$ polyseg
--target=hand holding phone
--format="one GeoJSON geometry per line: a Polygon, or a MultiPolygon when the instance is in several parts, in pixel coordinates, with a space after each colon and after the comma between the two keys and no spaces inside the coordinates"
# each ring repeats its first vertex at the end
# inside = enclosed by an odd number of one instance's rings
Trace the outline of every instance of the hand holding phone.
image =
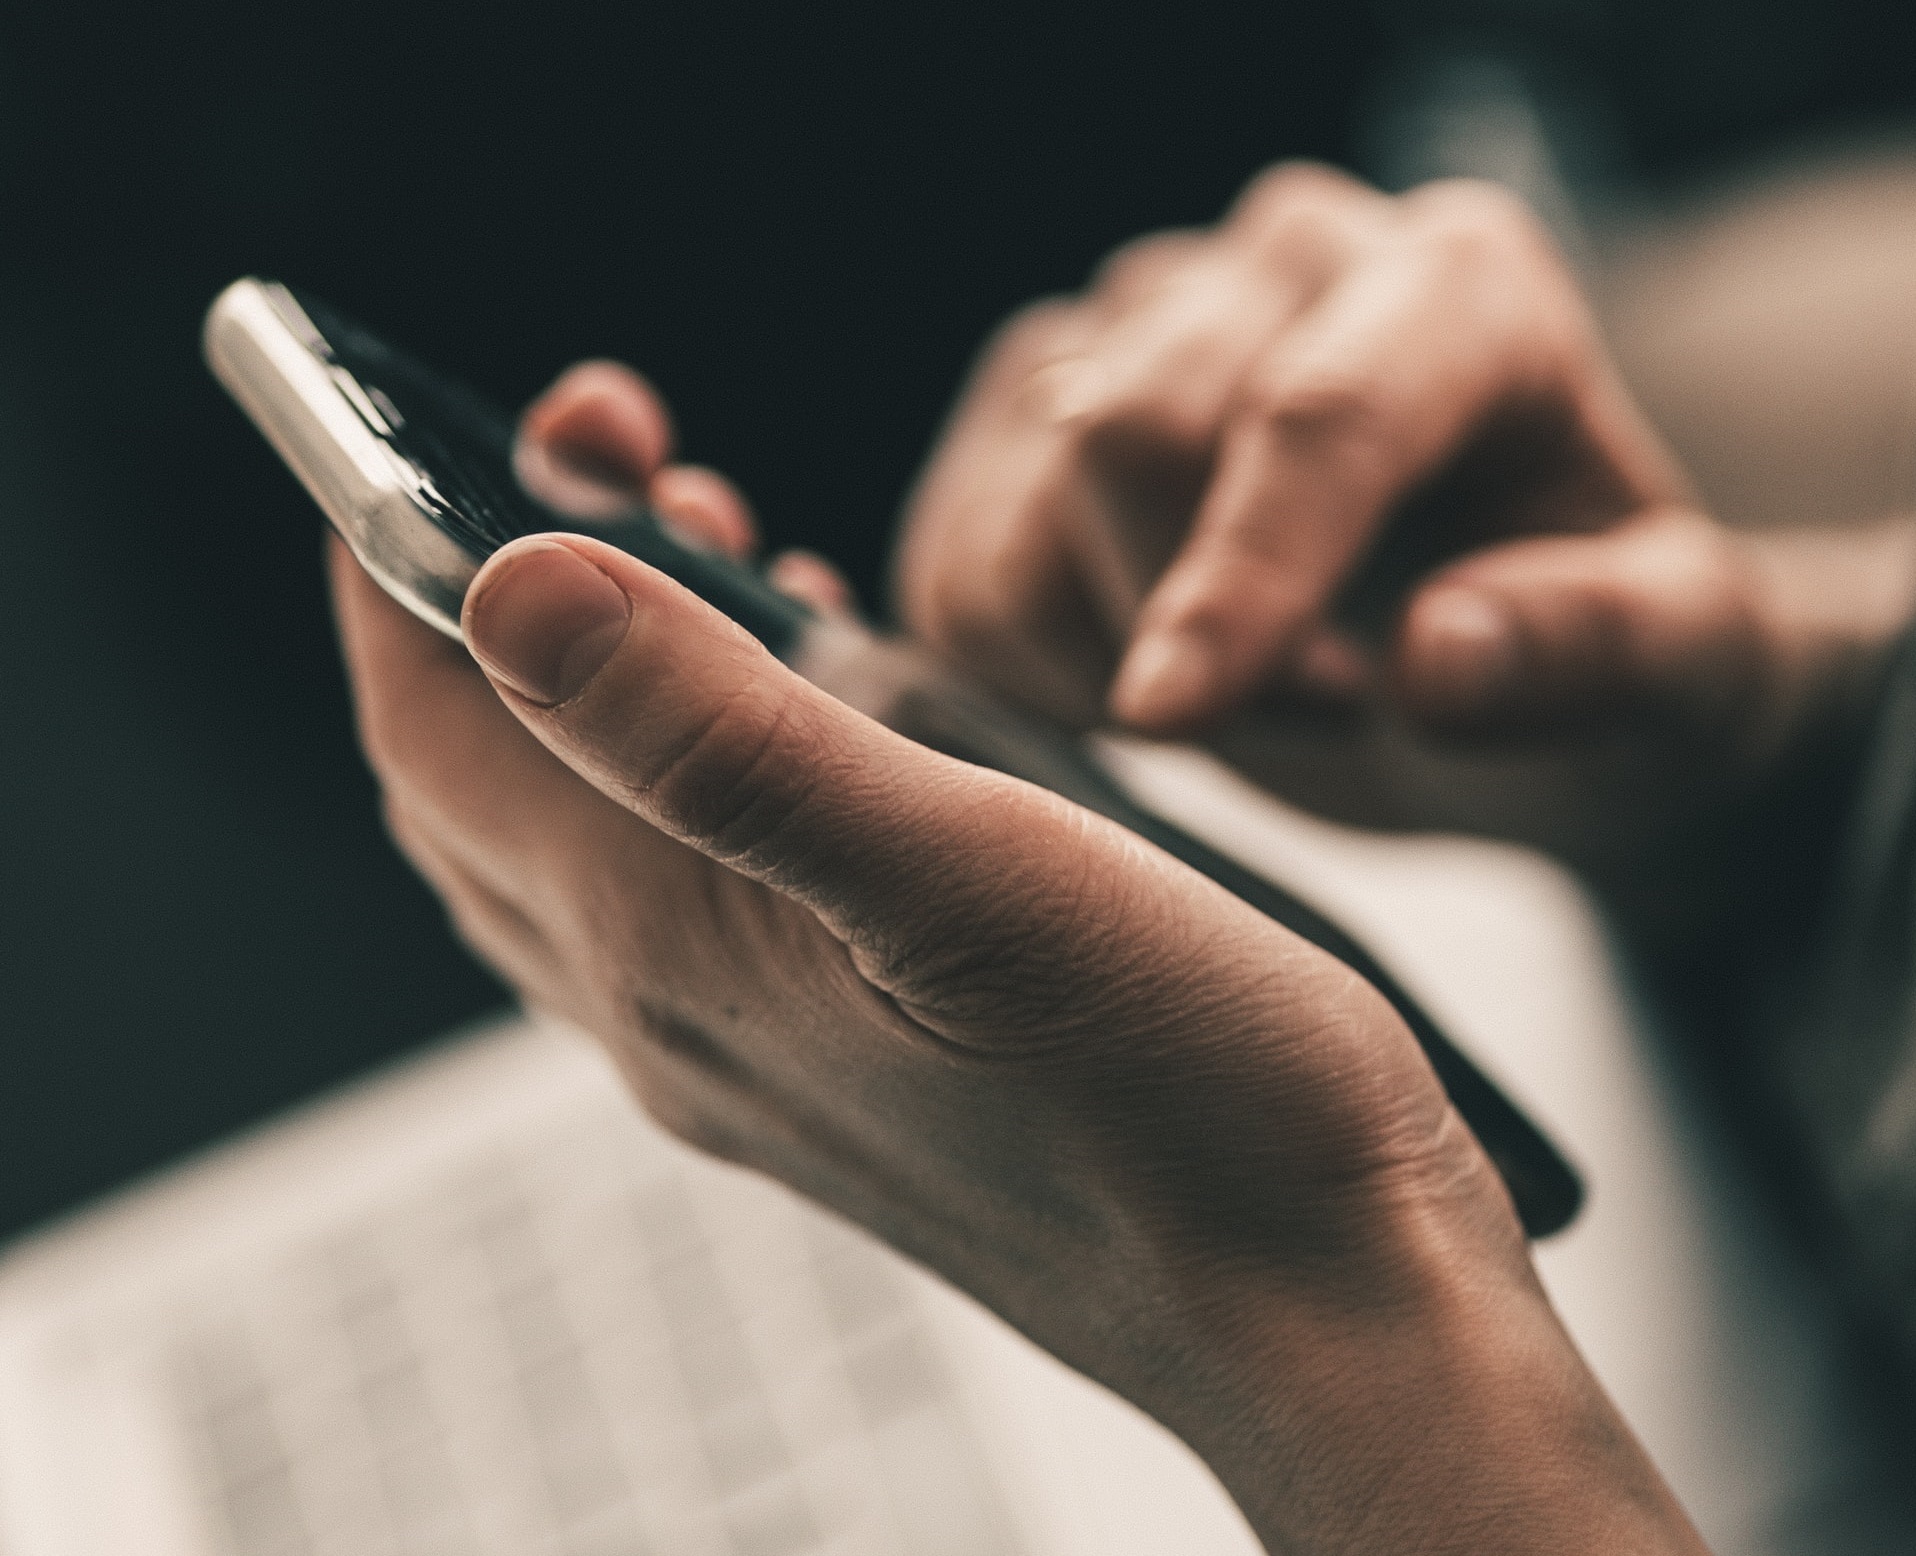
{"type": "Polygon", "coordinates": [[[1527,1231],[1540,1237],[1569,1222],[1582,1188],[1554,1148],[1451,1043],[1367,951],[1306,904],[1139,806],[1106,774],[1077,736],[997,702],[910,643],[875,635],[847,616],[816,613],[731,560],[687,545],[640,507],[596,513],[589,525],[531,499],[513,474],[511,424],[471,394],[423,368],[317,301],[274,284],[242,280],[221,296],[208,317],[207,348],[215,370],[306,484],[369,575],[411,612],[456,638],[468,589],[487,556],[518,537],[556,530],[580,530],[648,564],[721,611],[813,684],[923,747],[1038,785],[1123,825],[1357,971],[1395,1007],[1506,1182],[1527,1231]]]}

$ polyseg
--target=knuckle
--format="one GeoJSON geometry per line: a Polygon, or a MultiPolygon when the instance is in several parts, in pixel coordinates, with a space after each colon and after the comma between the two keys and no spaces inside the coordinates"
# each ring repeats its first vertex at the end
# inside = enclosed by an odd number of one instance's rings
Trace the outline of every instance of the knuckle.
{"type": "Polygon", "coordinates": [[[1313,274],[1337,248],[1350,215],[1336,204],[1313,200],[1295,200],[1250,225],[1251,242],[1260,262],[1278,275],[1313,274]]]}
{"type": "Polygon", "coordinates": [[[1012,621],[1018,610],[1005,591],[993,587],[991,579],[1002,570],[990,566],[944,572],[924,590],[924,607],[919,627],[932,642],[964,662],[996,654],[1013,634],[1012,621]]]}
{"type": "Polygon", "coordinates": [[[1447,179],[1424,185],[1404,198],[1416,229],[1448,261],[1473,264],[1532,264],[1547,257],[1554,263],[1556,249],[1545,228],[1526,203],[1507,188],[1485,179],[1447,179]]]}
{"type": "Polygon", "coordinates": [[[1446,294],[1469,298],[1504,322],[1501,329],[1515,353],[1546,375],[1586,366],[1597,348],[1597,327],[1571,269],[1548,229],[1519,196],[1487,180],[1457,179],[1426,185],[1405,198],[1417,214],[1411,231],[1435,261],[1428,281],[1446,294]]]}
{"type": "Polygon", "coordinates": [[[1304,368],[1271,373],[1256,380],[1247,392],[1251,411],[1276,435],[1289,443],[1320,444],[1329,441],[1379,441],[1388,434],[1387,398],[1382,385],[1372,376],[1357,369],[1338,365],[1314,364],[1304,368]]]}
{"type": "Polygon", "coordinates": [[[1660,581],[1671,596],[1688,601],[1706,619],[1728,623],[1742,620],[1752,599],[1746,553],[1729,532],[1700,514],[1685,511],[1660,521],[1661,545],[1646,555],[1641,564],[1651,583],[1660,581]]]}
{"type": "Polygon", "coordinates": [[[1174,230],[1145,235],[1119,246],[1098,267],[1089,290],[1108,301],[1121,301],[1158,287],[1163,281],[1208,247],[1210,240],[1201,233],[1185,230],[1174,230]]]}
{"type": "Polygon", "coordinates": [[[988,340],[980,359],[993,371],[1017,376],[1030,373],[1070,347],[1082,330],[1082,309],[1072,300],[1049,296],[1025,305],[1009,316],[988,340]]]}
{"type": "Polygon", "coordinates": [[[627,780],[638,798],[648,803],[666,827],[721,861],[746,862],[761,852],[808,802],[818,781],[816,764],[804,759],[808,744],[798,727],[801,716],[788,700],[772,698],[752,687],[725,698],[662,753],[651,746],[620,754],[619,771],[633,776],[627,780]]]}
{"type": "Polygon", "coordinates": [[[1242,192],[1232,210],[1230,220],[1253,226],[1271,224],[1302,212],[1321,213],[1355,206],[1371,194],[1363,184],[1329,165],[1304,159],[1280,162],[1255,176],[1242,192]]]}
{"type": "Polygon", "coordinates": [[[1081,460],[1087,464],[1129,466],[1156,456],[1190,454],[1209,449],[1220,432],[1216,411],[1196,402],[1196,397],[1178,392],[1176,375],[1167,375],[1165,381],[1137,386],[1114,395],[1074,428],[1081,460]]]}
{"type": "Polygon", "coordinates": [[[1576,280],[1548,230],[1519,196],[1486,180],[1460,179],[1428,184],[1405,198],[1415,212],[1410,241],[1421,246],[1428,263],[1425,285],[1457,307],[1474,310],[1487,327],[1483,340],[1499,342],[1509,361],[1541,382],[1584,372],[1597,349],[1597,329],[1576,280]]]}

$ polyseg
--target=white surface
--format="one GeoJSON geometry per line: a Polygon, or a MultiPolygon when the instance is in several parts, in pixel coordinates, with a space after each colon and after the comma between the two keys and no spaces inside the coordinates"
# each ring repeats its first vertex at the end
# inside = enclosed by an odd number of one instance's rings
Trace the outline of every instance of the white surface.
{"type": "MultiPolygon", "coordinates": [[[[441,1315],[415,1329],[462,1421],[513,1390],[445,1295],[445,1209],[478,1164],[528,1160],[560,1285],[622,1416],[650,1414],[622,1438],[636,1477],[664,1455],[639,1504],[675,1552],[723,1549],[707,1469],[688,1458],[699,1410],[663,1372],[640,1393],[616,1394],[671,1322],[655,1304],[641,1320],[617,1296],[645,1281],[604,1273],[596,1221],[630,1174],[665,1173],[709,1230],[788,1443],[820,1445],[800,1471],[835,1552],[943,1549],[887,1529],[885,1506],[978,1494],[932,1471],[975,1453],[1029,1556],[1250,1556],[1254,1543],[1206,1472],[1165,1434],[909,1266],[877,1251],[853,1254],[907,1291],[952,1390],[893,1430],[861,1435],[847,1413],[844,1360],[816,1343],[820,1296],[802,1247],[863,1241],[760,1180],[692,1157],[636,1120],[604,1065],[580,1043],[516,1028],[472,1039],[221,1151],[13,1252],[0,1266],[0,1549],[8,1556],[206,1556],[222,1547],[166,1365],[186,1336],[237,1313],[266,1352],[295,1346],[275,1408],[288,1420],[333,1421],[345,1397],[307,1362],[328,1344],[306,1285],[287,1277],[317,1249],[374,1241],[408,1282],[408,1311],[441,1315]]],[[[1886,1549],[1839,1530],[1873,1501],[1845,1478],[1861,1455],[1815,1300],[1632,1019],[1583,904],[1562,876],[1524,853],[1449,840],[1384,841],[1284,813],[1210,764],[1182,752],[1125,747],[1113,759],[1136,790],[1182,822],[1309,895],[1359,934],[1575,1155],[1593,1186],[1585,1218],[1539,1255],[1544,1275],[1580,1343],[1721,1556],[1886,1549]]],[[[446,1550],[557,1551],[510,1482],[525,1442],[491,1475],[481,1440],[448,1433],[485,1528],[446,1550]]],[[[331,1427],[303,1455],[298,1474],[351,1514],[356,1466],[331,1427]]],[[[352,1537],[355,1553],[400,1549],[371,1527],[352,1537]]]]}
{"type": "Polygon", "coordinates": [[[640,1119],[598,1051],[581,1038],[513,1021],[481,1032],[258,1134],[13,1251],[0,1266],[0,1549],[12,1556],[453,1553],[493,1556],[648,1548],[680,1555],[1148,1556],[1175,1530],[1182,1550],[1223,1556],[1256,1550],[1234,1509],[1187,1451],[915,1268],[763,1179],[696,1156],[640,1119]]]}

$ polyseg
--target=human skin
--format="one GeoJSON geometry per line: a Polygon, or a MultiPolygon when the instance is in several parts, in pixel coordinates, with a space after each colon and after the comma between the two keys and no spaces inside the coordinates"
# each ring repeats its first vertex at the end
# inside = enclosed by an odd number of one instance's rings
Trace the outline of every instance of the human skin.
{"type": "MultiPolygon", "coordinates": [[[[601,1038],[651,1113],[696,1145],[784,1180],[939,1270],[1055,1353],[1160,1418],[1211,1464],[1273,1552],[1696,1551],[1697,1539],[1564,1334],[1536,1281],[1506,1193],[1393,1010],[1350,970],[1120,829],[1041,791],[916,747],[816,691],[707,606],[635,559],[578,535],[515,542],[486,564],[466,601],[468,654],[387,599],[335,543],[334,596],[367,749],[396,839],[440,893],[461,933],[537,1007],[559,1011],[601,1038]]],[[[750,534],[743,506],[718,477],[666,467],[663,414],[635,378],[599,364],[566,379],[527,418],[539,455],[627,468],[682,525],[735,548],[750,534]]],[[[780,575],[829,604],[830,575],[802,561],[780,575]]]]}
{"type": "Polygon", "coordinates": [[[1753,839],[1825,839],[1804,806],[1835,814],[1821,788],[1863,719],[1887,649],[1916,599],[1916,549],[1905,521],[1834,534],[1733,534],[1698,511],[1682,472],[1629,399],[1576,284],[1546,235],[1512,198],[1484,184],[1447,181],[1392,199],[1320,166],[1286,165],[1257,179],[1217,228],[1150,237],[1117,252],[1082,295],[1039,304],[1015,318],[985,352],[909,506],[897,566],[897,600],[912,629],[1002,689],[1085,725],[1112,719],[1144,733],[1200,738],[1276,792],[1352,823],[1474,831],[1548,848],[1580,870],[1648,947],[1671,949],[1703,935],[1760,936],[1720,924],[1725,903],[1808,902],[1799,858],[1752,881],[1753,839]]]}

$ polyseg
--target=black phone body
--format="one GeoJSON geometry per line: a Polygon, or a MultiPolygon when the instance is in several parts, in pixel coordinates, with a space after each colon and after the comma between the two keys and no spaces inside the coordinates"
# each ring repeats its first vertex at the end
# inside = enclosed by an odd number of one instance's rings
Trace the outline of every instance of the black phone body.
{"type": "Polygon", "coordinates": [[[1041,785],[1126,826],[1353,968],[1389,999],[1415,1035],[1453,1102],[1501,1172],[1528,1235],[1546,1237],[1572,1221],[1584,1197],[1581,1180],[1545,1135],[1459,1050],[1366,948],[1307,903],[1140,805],[1107,773],[1081,736],[1002,702],[906,640],[879,635],[846,618],[824,618],[774,590],[752,570],[686,543],[641,507],[582,521],[533,499],[514,474],[511,421],[477,396],[412,359],[318,300],[275,283],[248,279],[227,288],[208,314],[205,349],[216,374],[292,467],[371,575],[407,608],[455,638],[466,587],[490,553],[521,535],[567,529],[592,534],[658,568],[739,622],[797,672],[892,728],[946,754],[1041,785]]]}

